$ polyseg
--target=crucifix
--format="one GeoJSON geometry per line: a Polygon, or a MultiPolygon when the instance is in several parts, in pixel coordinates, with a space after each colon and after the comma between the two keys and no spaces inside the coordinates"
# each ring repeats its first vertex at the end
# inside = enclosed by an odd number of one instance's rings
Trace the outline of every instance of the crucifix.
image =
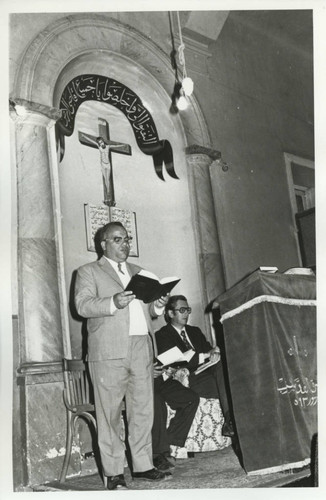
{"type": "Polygon", "coordinates": [[[83,132],[78,132],[80,142],[88,147],[99,148],[101,169],[103,177],[104,197],[104,203],[108,206],[114,206],[116,205],[114,193],[113,175],[112,166],[112,152],[129,155],[131,155],[131,146],[127,144],[110,140],[109,125],[106,119],[98,118],[99,126],[98,124],[99,133],[98,137],[87,134],[83,132]]]}

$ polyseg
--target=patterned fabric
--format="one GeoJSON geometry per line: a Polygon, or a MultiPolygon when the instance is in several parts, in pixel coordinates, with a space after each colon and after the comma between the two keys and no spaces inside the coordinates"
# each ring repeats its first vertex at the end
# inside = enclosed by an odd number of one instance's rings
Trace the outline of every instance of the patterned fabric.
{"type": "MultiPolygon", "coordinates": [[[[179,447],[171,444],[170,451],[172,457],[179,458],[187,458],[187,452],[201,452],[221,450],[231,445],[231,439],[222,435],[222,427],[224,422],[224,418],[221,409],[219,399],[210,399],[200,398],[200,402],[192,426],[190,430],[184,447],[179,447]]],[[[167,427],[171,419],[175,415],[175,411],[173,410],[167,405],[168,410],[167,427]]]]}

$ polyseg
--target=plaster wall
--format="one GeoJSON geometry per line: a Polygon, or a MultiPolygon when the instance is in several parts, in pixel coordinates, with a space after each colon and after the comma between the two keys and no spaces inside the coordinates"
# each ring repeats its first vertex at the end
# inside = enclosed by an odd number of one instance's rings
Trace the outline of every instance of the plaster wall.
{"type": "Polygon", "coordinates": [[[231,12],[215,45],[211,47],[212,54],[208,74],[192,76],[196,81],[197,97],[208,123],[213,145],[217,143],[229,167],[227,171],[215,170],[212,175],[219,234],[227,288],[260,265],[275,265],[281,270],[299,265],[298,254],[285,169],[284,152],[289,152],[308,159],[314,159],[313,94],[312,58],[286,43],[280,38],[267,36],[257,22],[253,29],[254,13],[239,13],[231,12]]]}

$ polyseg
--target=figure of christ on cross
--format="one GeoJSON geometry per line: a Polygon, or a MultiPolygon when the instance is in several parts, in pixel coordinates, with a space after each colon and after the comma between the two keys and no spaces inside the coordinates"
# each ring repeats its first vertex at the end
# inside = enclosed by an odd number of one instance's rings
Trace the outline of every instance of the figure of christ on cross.
{"type": "Polygon", "coordinates": [[[101,169],[103,177],[104,195],[104,203],[108,206],[115,206],[116,204],[115,200],[113,179],[112,160],[112,152],[129,155],[131,155],[131,145],[110,140],[109,125],[105,119],[100,118],[98,119],[99,125],[99,135],[98,137],[87,134],[83,132],[78,132],[80,142],[88,147],[99,148],[101,169]]]}

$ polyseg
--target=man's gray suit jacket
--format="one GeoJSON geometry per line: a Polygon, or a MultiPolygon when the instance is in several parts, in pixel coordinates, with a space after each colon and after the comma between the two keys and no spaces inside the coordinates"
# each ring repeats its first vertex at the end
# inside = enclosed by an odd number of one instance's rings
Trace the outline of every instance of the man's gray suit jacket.
{"type": "MultiPolygon", "coordinates": [[[[75,302],[78,313],[83,317],[87,318],[88,340],[88,360],[93,361],[113,359],[120,359],[126,357],[128,348],[129,328],[129,306],[116,310],[112,315],[110,311],[111,297],[116,294],[123,291],[124,287],[117,274],[107,259],[103,256],[100,260],[84,265],[78,268],[75,289],[75,302]]],[[[148,331],[154,339],[151,318],[156,317],[153,304],[146,305],[141,301],[148,327],[148,331]]],[[[141,267],[126,262],[128,273],[132,276],[140,271],[141,267]]]]}

